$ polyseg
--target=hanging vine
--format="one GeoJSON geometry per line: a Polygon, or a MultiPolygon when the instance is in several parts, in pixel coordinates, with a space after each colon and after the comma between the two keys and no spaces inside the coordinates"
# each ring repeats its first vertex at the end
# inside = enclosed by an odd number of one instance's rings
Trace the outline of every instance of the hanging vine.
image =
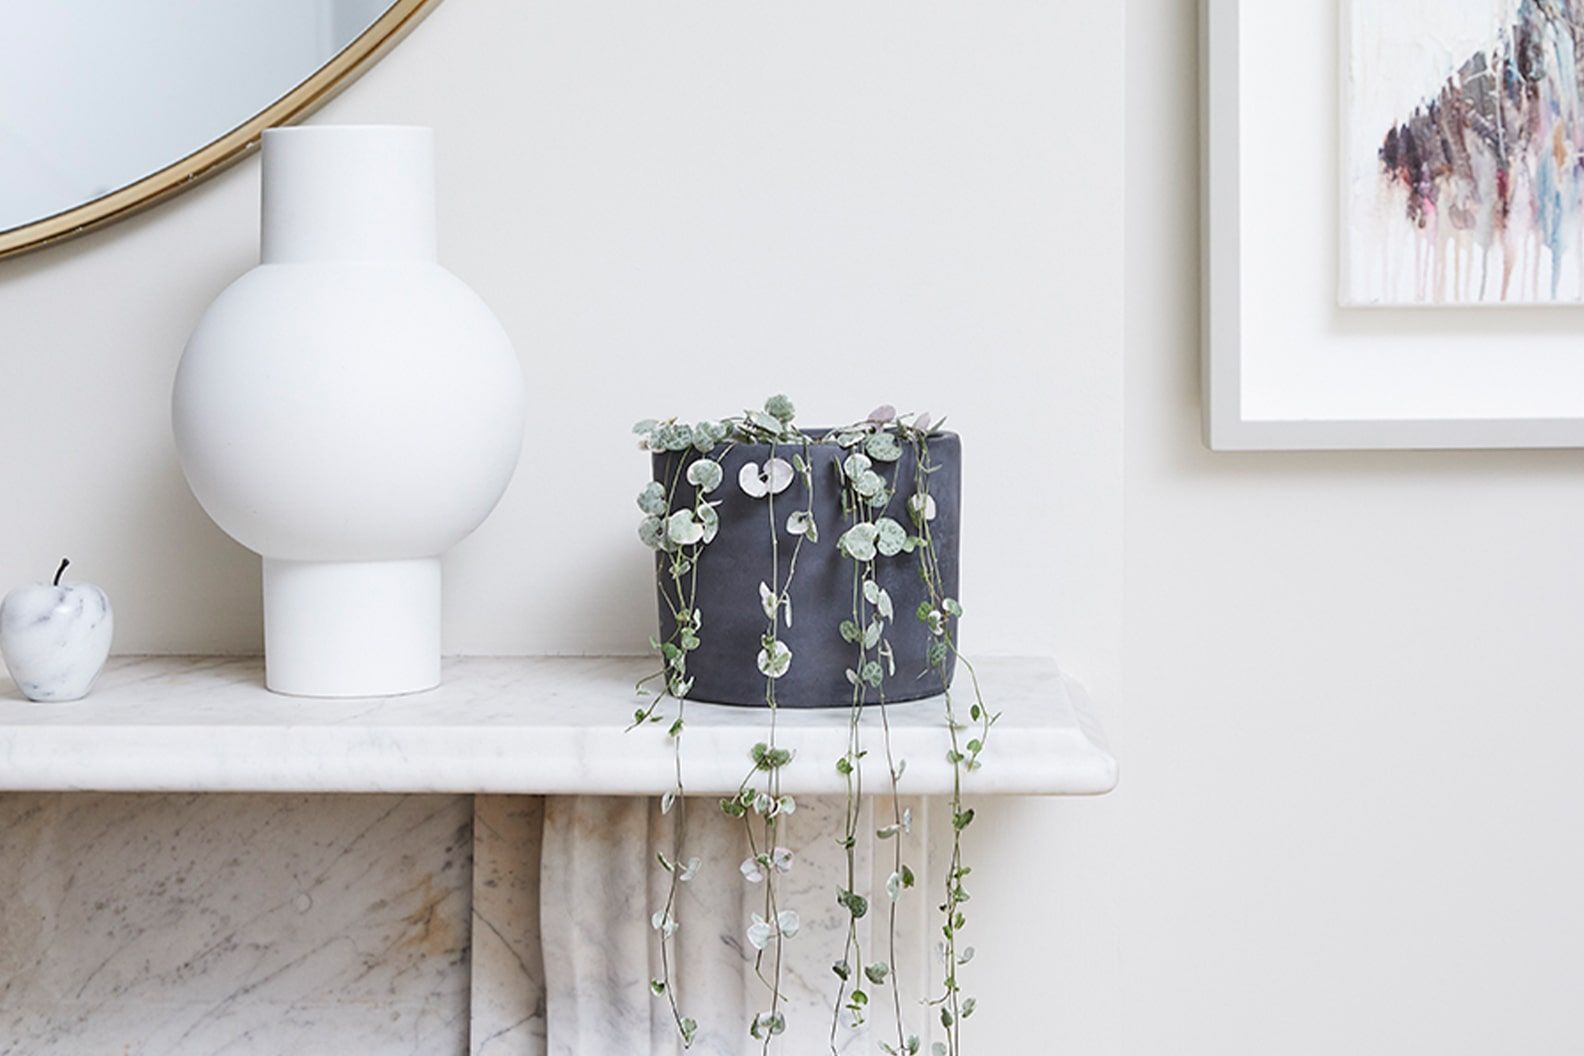
{"type": "Polygon", "coordinates": [[[669,879],[665,901],[650,920],[658,936],[660,972],[650,989],[666,1000],[684,1046],[693,1044],[699,1024],[683,1011],[672,977],[680,889],[703,868],[698,857],[686,857],[686,798],[681,751],[689,693],[688,655],[699,648],[706,623],[697,603],[699,562],[720,531],[719,500],[710,498],[726,477],[721,460],[739,443],[768,446],[768,460],[743,465],[736,484],[748,498],[763,502],[771,542],[770,569],[757,588],[766,623],[756,659],[768,712],[768,737],[754,746],[737,793],[719,801],[724,815],[742,820],[748,854],[738,867],[745,882],[763,887],[762,911],[753,913],[745,931],[767,999],[765,1009],[753,1015],[747,1030],[766,1054],[787,1028],[782,981],[784,944],[800,930],[800,915],[782,901],[780,879],[794,867],[794,853],[777,840],[781,820],[797,810],[794,797],[782,793],[781,773],[794,759],[779,743],[777,686],[795,659],[781,632],[793,626],[792,587],[804,545],[818,545],[814,446],[835,444],[845,453],[836,461],[835,480],[843,523],[836,549],[852,563],[850,613],[835,629],[853,649],[847,749],[834,765],[847,784],[843,829],[844,883],[834,894],[848,920],[841,958],[832,967],[838,982],[829,1034],[831,1051],[837,1053],[843,1017],[851,1028],[865,1024],[879,992],[890,987],[886,1051],[894,1056],[916,1055],[921,1047],[896,984],[898,906],[919,879],[904,856],[902,835],[912,832],[912,813],[902,805],[901,784],[907,761],[893,753],[886,686],[897,674],[897,612],[880,574],[883,562],[912,559],[927,596],[913,615],[928,637],[928,667],[940,684],[950,746],[952,846],[941,905],[942,990],[930,1000],[945,1033],[932,1047],[933,1056],[961,1056],[961,1023],[974,1011],[974,998],[964,995],[957,975],[974,953],[958,941],[967,922],[962,836],[975,817],[962,798],[963,775],[977,769],[995,718],[986,708],[972,667],[957,651],[955,628],[963,608],[947,592],[931,524],[938,510],[928,480],[939,468],[930,458],[929,441],[940,427],[924,414],[899,416],[887,405],[863,421],[814,438],[795,427],[792,401],[776,395],[760,411],[694,425],[648,419],[634,426],[644,449],[676,455],[665,480],[651,481],[639,495],[641,541],[660,554],[660,594],[671,619],[667,637],[651,641],[662,661],[662,669],[638,684],[647,699],[634,713],[633,727],[666,722],[675,764],[673,786],[660,798],[662,814],[676,814],[670,853],[657,856],[669,879]],[[890,847],[892,867],[885,886],[886,923],[882,951],[864,954],[861,923],[871,911],[872,893],[860,890],[857,853],[863,824],[864,709],[878,711],[889,810],[873,835],[890,847]],[[972,696],[966,723],[961,720],[951,689],[952,665],[960,661],[969,674],[972,696]],[[784,530],[793,540],[784,566],[777,499],[801,481],[803,498],[786,517],[784,530]],[[911,452],[913,473],[907,496],[899,496],[904,455],[911,452]]]}

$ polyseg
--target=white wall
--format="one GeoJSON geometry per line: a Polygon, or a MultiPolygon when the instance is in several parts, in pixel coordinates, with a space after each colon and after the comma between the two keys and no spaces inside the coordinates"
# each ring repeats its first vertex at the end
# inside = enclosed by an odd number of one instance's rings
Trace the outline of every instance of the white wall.
{"type": "MultiPolygon", "coordinates": [[[[1113,710],[1119,697],[1121,628],[1122,12],[1119,5],[1013,0],[991,6],[908,2],[764,4],[446,0],[413,35],[315,120],[422,122],[439,131],[442,259],[494,305],[517,344],[530,380],[535,420],[517,479],[493,519],[447,561],[446,646],[457,653],[641,651],[654,615],[632,499],[647,469],[627,430],[640,416],[721,414],[785,388],[814,423],[857,418],[881,401],[948,414],[966,438],[965,642],[972,651],[1057,654],[1113,710]]],[[[252,161],[154,211],[64,246],[0,264],[0,492],[0,585],[47,576],[64,552],[116,602],[120,651],[256,651],[260,644],[257,561],[218,532],[186,493],[168,434],[168,390],[182,343],[205,303],[256,260],[257,168],[252,161]]],[[[1003,803],[983,812],[974,830],[978,1013],[970,1026],[979,1052],[1009,1051],[1038,1029],[1073,1051],[1098,1052],[1118,1021],[1114,809],[1105,803],[1003,803]]]]}
{"type": "MultiPolygon", "coordinates": [[[[1196,49],[1192,0],[1132,0],[1127,11],[1128,165],[1118,159],[1122,16],[1116,5],[649,5],[450,0],[320,120],[428,120],[442,135],[445,259],[497,306],[525,356],[542,422],[506,505],[449,563],[448,643],[454,651],[626,650],[645,634],[644,555],[632,545],[630,494],[644,464],[624,434],[628,419],[670,410],[699,415],[784,385],[821,419],[890,399],[950,411],[970,438],[968,592],[984,647],[1057,652],[1100,693],[1125,761],[1122,789],[1107,801],[997,803],[976,828],[980,1013],[972,1022],[976,1052],[1004,1052],[1035,1038],[1040,1050],[1091,1055],[1574,1052],[1584,1034],[1584,766],[1584,547],[1584,482],[1575,453],[1211,455],[1198,442],[1196,49]],[[539,529],[550,460],[571,429],[585,468],[579,508],[556,541],[539,529]],[[1127,198],[1125,428],[1117,211],[1127,198]],[[1035,466],[1029,488],[1000,465],[1035,466]],[[880,355],[917,357],[887,374],[880,355]],[[1118,710],[1122,644],[1128,708],[1118,710]],[[1035,540],[1007,545],[1011,524],[1035,540]]],[[[112,590],[122,615],[122,649],[248,650],[258,647],[255,562],[211,527],[181,485],[165,426],[167,386],[185,332],[208,299],[254,259],[256,171],[250,164],[152,213],[67,246],[0,265],[1,579],[45,576],[63,550],[112,590]]]]}
{"type": "MultiPolygon", "coordinates": [[[[457,651],[609,650],[641,642],[649,615],[629,496],[644,464],[624,434],[628,419],[672,409],[698,415],[784,385],[822,419],[888,398],[950,411],[971,441],[968,577],[980,643],[1058,653],[1100,693],[1125,761],[1122,789],[1103,802],[998,802],[976,828],[980,1012],[971,1035],[980,1053],[1039,1038],[1039,1050],[1090,1055],[1574,1052],[1584,1034],[1584,766],[1584,547],[1584,483],[1575,453],[1211,455],[1198,442],[1196,49],[1192,0],[1132,0],[1127,11],[1128,165],[1117,154],[1122,25],[1117,5],[646,5],[451,0],[320,120],[429,120],[442,135],[445,259],[497,306],[522,349],[542,423],[503,510],[449,561],[448,643],[457,651]],[[579,507],[558,542],[532,527],[567,430],[586,467],[579,507]],[[1117,211],[1127,201],[1125,428],[1117,211]],[[885,374],[879,354],[917,356],[914,370],[885,374]],[[1007,546],[1008,525],[1028,526],[1033,546],[1007,546]],[[1119,641],[1126,661],[1127,709],[1118,709],[1119,641]],[[1026,489],[997,464],[1035,465],[1026,489]],[[803,381],[785,374],[792,355],[806,356],[803,381]]],[[[208,299],[254,259],[256,171],[250,164],[152,213],[70,245],[0,265],[1,580],[44,576],[64,551],[113,591],[126,650],[246,650],[258,647],[255,562],[210,526],[181,484],[165,426],[167,386],[185,332],[208,299]]]]}
{"type": "Polygon", "coordinates": [[[1126,718],[1123,784],[1114,802],[1127,852],[1116,869],[1122,904],[1122,1045],[1126,1054],[1458,1054],[1578,1052],[1584,1041],[1584,791],[1584,545],[1584,473],[1574,452],[1211,455],[1199,444],[1196,47],[1194,0],[1129,0],[1127,18],[1126,718]]]}

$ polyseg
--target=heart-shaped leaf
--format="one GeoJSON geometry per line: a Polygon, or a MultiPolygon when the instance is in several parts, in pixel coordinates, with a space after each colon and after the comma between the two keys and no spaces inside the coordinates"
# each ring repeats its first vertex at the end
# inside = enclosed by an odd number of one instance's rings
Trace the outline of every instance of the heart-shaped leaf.
{"type": "Polygon", "coordinates": [[[877,548],[884,556],[894,556],[902,551],[907,544],[908,534],[901,524],[890,518],[884,517],[876,521],[877,537],[877,548]]]}
{"type": "Polygon", "coordinates": [[[666,532],[665,522],[658,516],[648,516],[640,524],[638,530],[638,537],[644,545],[652,549],[660,549],[665,542],[666,532]]]}
{"type": "Polygon", "coordinates": [[[842,462],[842,469],[849,478],[856,478],[866,471],[870,470],[873,464],[871,459],[861,452],[853,452],[842,462]]]}
{"type": "Polygon", "coordinates": [[[673,543],[683,546],[693,545],[701,541],[704,535],[704,527],[696,518],[692,510],[681,510],[673,514],[667,521],[667,536],[673,543]]]}
{"type": "Polygon", "coordinates": [[[894,434],[887,432],[878,432],[871,436],[866,443],[865,450],[870,457],[881,462],[894,462],[901,458],[902,449],[894,434]]]}
{"type": "Polygon", "coordinates": [[[666,495],[664,486],[659,481],[650,481],[637,496],[637,504],[643,513],[654,516],[663,516],[666,511],[666,495]]]}
{"type": "Polygon", "coordinates": [[[777,679],[785,675],[789,668],[792,657],[791,649],[783,642],[776,640],[771,643],[769,647],[760,650],[757,660],[759,671],[770,679],[777,679]]]}
{"type": "Polygon", "coordinates": [[[738,482],[742,491],[752,498],[762,498],[769,494],[768,484],[757,463],[750,462],[744,464],[739,471],[738,482]]]}
{"type": "Polygon", "coordinates": [[[687,468],[687,481],[706,493],[714,491],[722,481],[723,475],[723,470],[719,463],[711,459],[697,459],[687,468]]]}
{"type": "Polygon", "coordinates": [[[798,510],[789,515],[786,525],[787,532],[795,536],[806,536],[809,542],[813,543],[818,541],[818,531],[817,526],[810,512],[805,510],[798,510]]]}
{"type": "Polygon", "coordinates": [[[774,456],[762,465],[752,462],[744,464],[740,470],[738,479],[740,488],[751,497],[758,498],[782,493],[789,488],[795,477],[795,470],[789,462],[774,456]]]}
{"type": "Polygon", "coordinates": [[[860,523],[849,528],[838,540],[838,546],[841,552],[856,560],[866,562],[874,559],[877,553],[876,542],[878,532],[874,524],[860,523]]]}

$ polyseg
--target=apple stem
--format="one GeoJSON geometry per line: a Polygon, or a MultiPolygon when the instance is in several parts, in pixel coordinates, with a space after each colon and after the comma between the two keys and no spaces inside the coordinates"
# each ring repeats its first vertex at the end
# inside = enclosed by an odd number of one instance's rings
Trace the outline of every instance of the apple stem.
{"type": "Polygon", "coordinates": [[[63,558],[61,563],[54,577],[52,585],[58,587],[62,576],[70,563],[69,558],[63,558]]]}

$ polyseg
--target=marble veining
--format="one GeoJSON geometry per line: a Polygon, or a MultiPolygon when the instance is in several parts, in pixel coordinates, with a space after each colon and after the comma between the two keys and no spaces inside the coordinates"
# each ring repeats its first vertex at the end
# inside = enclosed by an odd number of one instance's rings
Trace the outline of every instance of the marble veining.
{"type": "MultiPolygon", "coordinates": [[[[663,818],[652,799],[583,796],[529,801],[503,796],[476,799],[475,920],[480,929],[473,960],[473,1056],[682,1056],[666,1003],[650,994],[648,982],[661,973],[649,913],[664,900],[667,880],[655,861],[655,851],[669,848],[677,811],[663,818]],[[532,903],[534,890],[542,897],[531,913],[509,911],[532,903]]],[[[746,883],[737,866],[747,853],[742,823],[722,816],[712,798],[687,800],[688,851],[706,864],[682,892],[673,979],[686,1013],[697,1019],[701,1030],[688,1056],[756,1056],[762,1048],[747,1035],[748,1020],[769,1003],[744,934],[752,911],[762,910],[763,886],[746,883]]],[[[806,800],[786,823],[783,838],[798,855],[780,890],[785,906],[798,910],[803,927],[785,946],[782,981],[788,1029],[776,1051],[791,1054],[830,1052],[835,979],[830,967],[842,954],[847,916],[833,897],[845,880],[845,858],[828,833],[840,830],[844,799],[817,796],[806,800]]],[[[906,892],[899,904],[897,950],[886,949],[883,889],[892,867],[892,842],[874,839],[874,799],[865,805],[857,862],[862,886],[875,897],[876,910],[859,927],[866,961],[892,960],[900,966],[896,1004],[891,986],[876,988],[869,1025],[854,1029],[843,1016],[834,1036],[838,1054],[878,1053],[877,1042],[894,1038],[895,1008],[929,1046],[931,1022],[919,1003],[938,979],[932,951],[934,887],[906,892]]],[[[900,843],[906,861],[929,883],[927,804],[909,800],[916,824],[900,843]]]]}
{"type": "MultiPolygon", "coordinates": [[[[672,784],[672,755],[663,724],[627,732],[637,698],[633,684],[653,666],[643,658],[471,658],[448,661],[443,686],[426,694],[354,700],[300,700],[265,692],[256,658],[114,658],[92,696],[73,705],[33,705],[0,690],[0,790],[520,793],[656,796],[672,784]]],[[[1002,713],[983,768],[965,781],[968,794],[1099,794],[1114,786],[1117,773],[1082,688],[1049,660],[1004,658],[977,664],[987,704],[1002,713]]],[[[683,763],[688,787],[703,795],[735,790],[751,745],[764,736],[764,710],[689,703],[683,763]]],[[[846,710],[783,711],[780,742],[799,756],[783,773],[784,789],[794,794],[839,794],[845,782],[827,763],[843,752],[847,736],[846,710]]],[[[909,762],[903,792],[910,795],[943,794],[951,788],[952,768],[944,757],[950,741],[940,700],[932,699],[889,708],[894,745],[909,762]]],[[[871,707],[863,723],[877,737],[879,710],[871,707]]],[[[872,757],[872,788],[883,784],[882,768],[872,757]]]]}
{"type": "Polygon", "coordinates": [[[471,804],[465,797],[370,796],[366,797],[13,794],[0,801],[0,1044],[4,1056],[182,1056],[229,1053],[369,1053],[450,1056],[467,1051],[471,804]]]}
{"type": "MultiPolygon", "coordinates": [[[[79,700],[91,690],[112,647],[115,616],[105,591],[89,583],[58,583],[21,586],[0,600],[0,652],[18,688],[30,701],[67,702],[79,700]]],[[[69,562],[62,562],[62,572],[69,562]]]]}
{"type": "Polygon", "coordinates": [[[472,915],[470,1056],[546,1056],[546,990],[540,921],[540,869],[546,800],[539,797],[477,796],[474,800],[474,862],[472,915]]]}

